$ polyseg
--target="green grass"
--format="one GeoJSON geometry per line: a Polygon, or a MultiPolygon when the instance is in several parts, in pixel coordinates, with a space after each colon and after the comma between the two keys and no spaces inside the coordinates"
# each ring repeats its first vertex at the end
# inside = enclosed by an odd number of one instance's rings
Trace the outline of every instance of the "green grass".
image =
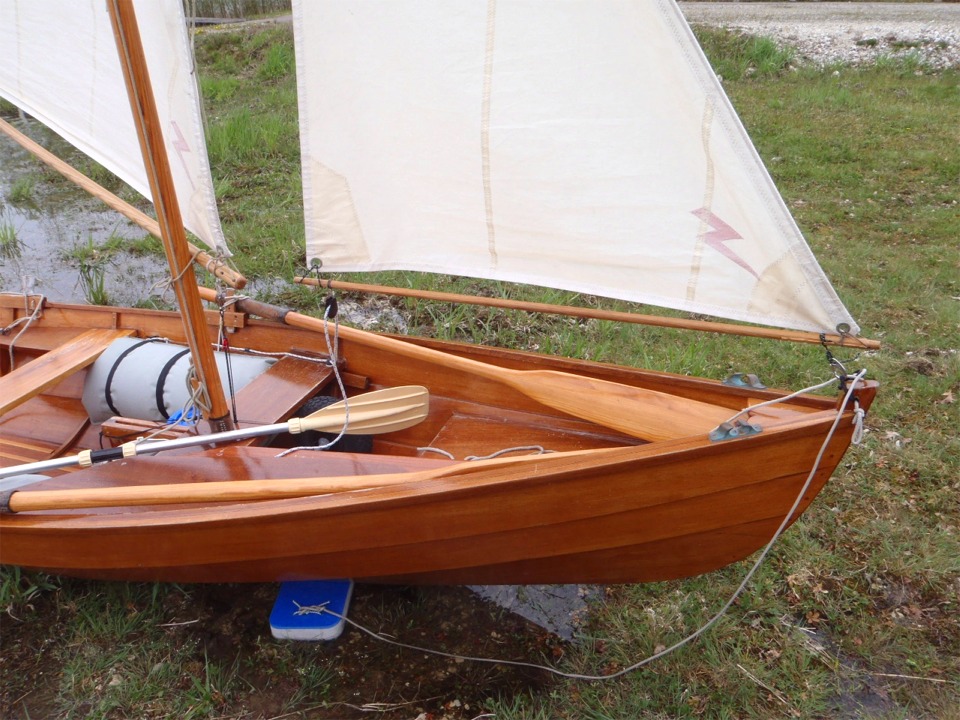
{"type": "Polygon", "coordinates": [[[34,188],[37,180],[32,176],[26,176],[17,179],[11,187],[7,195],[9,203],[16,206],[30,206],[34,204],[34,188]]]}
{"type": "Polygon", "coordinates": [[[795,49],[780,45],[770,38],[746,35],[730,30],[700,30],[698,34],[698,38],[706,54],[713,59],[714,69],[718,76],[725,81],[741,80],[747,77],[774,77],[791,67],[796,55],[795,49]]]}
{"type": "MultiPolygon", "coordinates": [[[[866,335],[884,340],[883,350],[850,360],[883,383],[863,446],[850,451],[817,501],[786,535],[729,614],[700,640],[634,674],[606,683],[533,680],[464,684],[455,718],[494,713],[497,718],[953,718],[960,707],[960,433],[960,209],[957,192],[960,164],[960,78],[956,70],[932,72],[910,57],[866,67],[793,68],[793,55],[765,41],[703,31],[701,37],[752,138],[819,259],[866,335]]],[[[364,644],[353,632],[333,647],[304,648],[272,642],[263,629],[274,589],[264,586],[209,589],[64,581],[5,568],[0,575],[3,644],[2,677],[4,713],[15,718],[25,704],[59,717],[349,717],[363,701],[406,702],[424,678],[447,670],[447,660],[427,661],[415,673],[375,643],[364,644]],[[340,678],[379,677],[377,697],[361,697],[340,678]],[[351,661],[364,669],[350,676],[351,661]]],[[[289,277],[303,268],[298,138],[288,29],[200,34],[196,49],[208,106],[209,140],[225,229],[242,272],[253,278],[289,277]]],[[[413,332],[718,377],[735,370],[760,372],[769,385],[800,387],[827,375],[822,349],[650,328],[402,300],[393,302],[413,332]]],[[[742,563],[698,579],[610,588],[579,642],[548,658],[568,671],[593,673],[619,669],[692,632],[722,605],[747,569],[742,563]]],[[[441,627],[440,643],[473,625],[418,597],[421,603],[359,601],[357,609],[368,623],[414,643],[441,627]]],[[[461,278],[383,272],[374,282],[621,309],[628,304],[461,278]]],[[[292,287],[268,297],[316,314],[319,294],[292,287]]],[[[447,699],[421,701],[437,717],[447,699]]],[[[383,716],[417,717],[412,705],[383,716]]],[[[485,668],[470,666],[468,675],[483,679],[485,668]]]]}
{"type": "Polygon", "coordinates": [[[14,260],[20,257],[22,253],[22,242],[19,237],[16,229],[13,225],[6,221],[0,220],[0,261],[5,260],[14,260]]]}
{"type": "Polygon", "coordinates": [[[106,280],[113,256],[124,247],[125,240],[118,236],[113,236],[102,244],[95,243],[91,235],[85,243],[77,243],[67,251],[62,254],[62,259],[77,266],[80,284],[87,302],[96,305],[110,305],[110,298],[106,288],[106,280]]]}

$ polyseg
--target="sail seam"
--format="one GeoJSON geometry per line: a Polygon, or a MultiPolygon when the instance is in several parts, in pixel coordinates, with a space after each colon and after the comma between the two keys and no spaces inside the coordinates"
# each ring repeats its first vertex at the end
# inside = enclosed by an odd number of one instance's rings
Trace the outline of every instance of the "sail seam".
{"type": "Polygon", "coordinates": [[[496,11],[496,0],[488,0],[487,17],[481,115],[481,146],[482,178],[488,247],[491,266],[496,267],[498,263],[496,240],[496,233],[493,215],[492,190],[490,172],[490,128],[491,98],[496,11]]]}
{"type": "Polygon", "coordinates": [[[708,219],[711,214],[710,209],[713,203],[715,184],[715,170],[710,148],[712,126],[714,114],[714,106],[712,99],[708,97],[705,105],[701,129],[701,135],[706,163],[703,208],[706,212],[697,215],[700,219],[700,225],[694,250],[692,255],[690,276],[688,280],[686,298],[687,302],[694,302],[701,269],[703,251],[709,226],[708,219]]]}

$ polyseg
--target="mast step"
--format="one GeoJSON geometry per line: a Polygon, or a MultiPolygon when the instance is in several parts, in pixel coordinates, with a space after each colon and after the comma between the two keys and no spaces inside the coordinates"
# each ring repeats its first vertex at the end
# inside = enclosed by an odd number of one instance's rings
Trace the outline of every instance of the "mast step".
{"type": "Polygon", "coordinates": [[[354,583],[349,579],[343,580],[299,581],[282,583],[270,617],[271,632],[274,638],[304,641],[328,641],[338,638],[342,633],[354,583]],[[327,608],[337,615],[326,612],[327,608]]]}

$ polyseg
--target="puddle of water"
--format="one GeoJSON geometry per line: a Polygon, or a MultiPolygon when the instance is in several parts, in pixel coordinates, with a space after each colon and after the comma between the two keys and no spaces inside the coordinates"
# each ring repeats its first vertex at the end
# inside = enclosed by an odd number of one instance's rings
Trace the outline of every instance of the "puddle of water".
{"type": "MultiPolygon", "coordinates": [[[[25,286],[33,292],[45,294],[53,301],[88,303],[81,280],[78,261],[69,257],[74,248],[102,244],[113,236],[137,241],[147,236],[144,231],[79,188],[66,183],[51,181],[52,172],[6,136],[0,136],[0,238],[16,236],[16,248],[7,245],[0,247],[0,292],[22,292],[25,286]],[[15,203],[10,198],[17,182],[31,179],[33,183],[27,200],[15,203]]],[[[144,302],[157,293],[152,287],[169,275],[164,257],[121,251],[113,255],[104,268],[104,288],[111,304],[129,306],[144,302]]]]}

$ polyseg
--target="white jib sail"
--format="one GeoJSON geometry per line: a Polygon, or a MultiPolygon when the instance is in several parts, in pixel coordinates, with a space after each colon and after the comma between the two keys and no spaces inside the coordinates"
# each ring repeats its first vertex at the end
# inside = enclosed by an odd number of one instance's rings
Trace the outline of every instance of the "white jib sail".
{"type": "Polygon", "coordinates": [[[673,0],[382,0],[294,1],[308,259],[319,258],[331,272],[405,268],[551,286],[768,325],[815,331],[833,331],[842,323],[858,331],[801,235],[673,0]]]}
{"type": "MultiPolygon", "coordinates": [[[[0,0],[0,95],[32,115],[147,197],[150,191],[105,0],[0,0]]],[[[210,247],[229,257],[220,222],[210,173],[193,62],[180,0],[136,0],[135,9],[184,225],[210,247]]]]}

